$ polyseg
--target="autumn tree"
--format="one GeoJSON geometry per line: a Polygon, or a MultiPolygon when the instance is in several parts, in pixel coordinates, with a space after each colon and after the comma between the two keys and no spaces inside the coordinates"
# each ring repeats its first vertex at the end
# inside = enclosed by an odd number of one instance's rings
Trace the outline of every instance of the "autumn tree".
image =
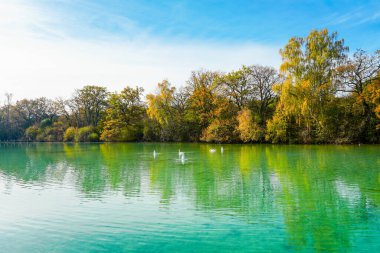
{"type": "Polygon", "coordinates": [[[101,140],[108,141],[130,141],[142,139],[143,127],[143,121],[145,114],[145,107],[141,100],[141,97],[143,92],[143,88],[137,87],[136,88],[126,87],[119,93],[111,94],[108,100],[108,106],[103,124],[103,131],[101,135],[101,140]]]}
{"type": "Polygon", "coordinates": [[[376,124],[377,134],[377,141],[379,141],[380,135],[379,137],[380,127],[380,72],[379,70],[376,77],[374,77],[366,87],[364,91],[364,97],[368,104],[373,108],[373,112],[375,113],[376,117],[377,120],[375,120],[376,124]]]}
{"type": "Polygon", "coordinates": [[[217,81],[221,73],[203,70],[198,71],[192,71],[190,78],[187,82],[187,86],[186,88],[188,95],[188,109],[186,115],[186,119],[189,121],[191,134],[193,140],[198,141],[202,135],[202,131],[208,127],[211,122],[213,118],[213,112],[217,106],[215,104],[216,94],[219,88],[217,81]]]}
{"type": "Polygon", "coordinates": [[[244,109],[240,110],[237,116],[238,125],[237,126],[237,130],[239,133],[240,140],[244,142],[249,142],[263,140],[264,136],[264,129],[259,126],[255,121],[251,110],[247,108],[242,108],[244,109]]]}
{"type": "Polygon", "coordinates": [[[202,132],[200,139],[201,141],[221,143],[230,143],[238,141],[238,134],[236,128],[238,123],[236,117],[238,111],[238,107],[232,101],[227,98],[223,96],[215,96],[213,103],[215,107],[211,112],[211,119],[210,123],[202,132]]]}
{"type": "Polygon", "coordinates": [[[278,131],[282,133],[288,131],[288,129],[279,130],[274,124],[282,121],[281,126],[285,126],[290,122],[297,124],[298,132],[297,141],[305,142],[320,141],[327,141],[329,138],[326,126],[327,114],[327,106],[334,98],[336,90],[333,80],[334,71],[345,58],[345,52],[349,49],[344,46],[344,40],[337,40],[337,33],[330,34],[327,29],[318,31],[314,29],[306,38],[298,37],[294,37],[290,39],[288,43],[280,52],[283,62],[280,69],[285,78],[284,82],[278,88],[280,96],[276,111],[275,119],[270,124],[268,131],[273,131],[267,136],[273,136],[278,131]],[[274,133],[273,129],[277,129],[274,133]]]}
{"type": "Polygon", "coordinates": [[[146,98],[148,103],[147,108],[147,114],[151,121],[152,120],[150,124],[145,126],[144,132],[147,133],[151,131],[160,131],[154,134],[162,141],[177,141],[181,139],[182,132],[179,127],[181,119],[180,117],[180,113],[182,110],[181,103],[179,103],[179,98],[176,94],[176,88],[171,85],[167,80],[165,80],[158,84],[158,92],[155,94],[148,94],[146,98]]]}
{"type": "Polygon", "coordinates": [[[53,100],[45,98],[23,99],[13,102],[10,94],[6,95],[5,104],[0,106],[0,140],[55,141],[134,141],[200,141],[222,143],[242,142],[305,143],[355,143],[359,142],[376,143],[380,142],[380,51],[371,54],[360,49],[351,56],[347,56],[347,48],[342,39],[338,39],[337,33],[330,33],[325,29],[312,31],[305,37],[292,37],[280,52],[283,61],[279,71],[271,67],[256,65],[243,66],[239,69],[224,73],[216,71],[203,70],[193,71],[183,87],[177,88],[166,80],[158,84],[157,91],[146,96],[146,103],[142,98],[143,89],[127,87],[119,92],[109,93],[105,87],[95,86],[86,86],[76,91],[70,99],[57,98],[53,100]]]}
{"type": "Polygon", "coordinates": [[[356,99],[356,103],[361,106],[361,118],[357,130],[359,133],[359,138],[363,140],[367,138],[370,138],[369,133],[374,130],[375,126],[371,121],[373,117],[373,111],[370,100],[365,94],[368,85],[372,83],[380,69],[380,51],[375,52],[375,54],[371,55],[363,50],[359,50],[354,53],[353,57],[349,58],[341,65],[336,70],[336,82],[338,91],[348,94],[356,99]]]}

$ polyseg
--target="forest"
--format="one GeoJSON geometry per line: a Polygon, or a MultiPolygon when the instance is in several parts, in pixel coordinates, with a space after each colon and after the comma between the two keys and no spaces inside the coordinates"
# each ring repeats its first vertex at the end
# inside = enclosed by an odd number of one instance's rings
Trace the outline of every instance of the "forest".
{"type": "Polygon", "coordinates": [[[306,143],[310,144],[327,143],[337,144],[352,143],[380,143],[380,50],[372,53],[358,49],[352,53],[335,31],[331,33],[326,29],[312,31],[305,37],[292,37],[280,51],[282,62],[279,70],[272,67],[257,65],[243,66],[239,69],[227,73],[202,69],[192,72],[186,84],[178,88],[165,79],[158,84],[155,93],[145,95],[142,87],[127,87],[117,92],[110,92],[103,86],[89,85],[74,91],[72,97],[67,99],[59,98],[55,99],[41,98],[13,101],[10,93],[5,94],[5,102],[0,108],[0,141],[77,142],[118,142],[141,141],[233,143],[306,143]]]}

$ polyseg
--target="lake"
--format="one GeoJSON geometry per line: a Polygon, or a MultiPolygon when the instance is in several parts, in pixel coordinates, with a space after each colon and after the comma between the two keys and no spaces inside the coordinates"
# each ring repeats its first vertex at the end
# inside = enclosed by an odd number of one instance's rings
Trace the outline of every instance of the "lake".
{"type": "Polygon", "coordinates": [[[202,144],[181,144],[135,143],[131,144],[0,144],[0,242],[1,252],[226,252],[380,252],[380,146],[364,145],[360,146],[254,145],[223,145],[224,153],[220,145],[202,144]],[[180,149],[184,154],[183,158],[178,153],[180,149]]]}

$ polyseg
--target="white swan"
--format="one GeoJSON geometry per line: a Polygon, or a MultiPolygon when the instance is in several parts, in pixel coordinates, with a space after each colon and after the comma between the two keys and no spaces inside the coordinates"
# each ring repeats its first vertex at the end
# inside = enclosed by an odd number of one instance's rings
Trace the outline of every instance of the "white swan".
{"type": "Polygon", "coordinates": [[[217,150],[215,149],[210,149],[209,151],[212,153],[213,153],[217,150]]]}
{"type": "Polygon", "coordinates": [[[221,153],[224,153],[224,148],[222,146],[220,150],[221,150],[221,153]]]}
{"type": "Polygon", "coordinates": [[[181,152],[179,149],[178,154],[180,158],[183,156],[184,156],[184,152],[181,152]]]}
{"type": "Polygon", "coordinates": [[[153,158],[155,159],[157,155],[156,151],[154,149],[153,154],[153,158]]]}

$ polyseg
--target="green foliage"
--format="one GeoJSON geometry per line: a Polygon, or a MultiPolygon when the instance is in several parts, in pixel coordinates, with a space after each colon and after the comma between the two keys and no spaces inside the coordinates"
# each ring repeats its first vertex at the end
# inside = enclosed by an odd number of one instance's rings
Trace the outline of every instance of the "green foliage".
{"type": "Polygon", "coordinates": [[[93,132],[89,134],[88,137],[88,141],[91,142],[98,142],[99,140],[99,135],[97,133],[93,132]]]}
{"type": "Polygon", "coordinates": [[[109,93],[105,87],[91,85],[75,91],[72,98],[67,100],[62,99],[50,100],[45,98],[23,99],[12,103],[12,94],[6,94],[5,105],[0,107],[0,141],[18,140],[35,141],[75,141],[79,142],[96,141],[120,142],[129,141],[186,141],[227,142],[318,143],[356,143],[361,142],[380,143],[380,50],[372,54],[359,50],[349,57],[343,40],[338,38],[336,33],[330,33],[325,29],[311,31],[307,37],[292,37],[281,51],[282,62],[279,73],[275,68],[257,65],[243,66],[239,69],[226,73],[205,70],[193,71],[185,86],[178,89],[166,79],[157,85],[157,92],[146,95],[146,103],[142,102],[143,89],[127,87],[119,92],[109,93]]]}
{"type": "Polygon", "coordinates": [[[141,140],[143,135],[143,121],[146,109],[141,101],[141,97],[143,89],[138,87],[134,88],[126,87],[120,94],[116,93],[111,95],[108,101],[108,107],[106,111],[106,116],[103,123],[103,131],[100,137],[101,140],[106,141],[134,141],[141,140]]]}
{"type": "Polygon", "coordinates": [[[25,131],[25,137],[27,141],[36,141],[38,133],[39,133],[39,129],[38,126],[34,126],[36,125],[28,127],[25,131]]]}
{"type": "Polygon", "coordinates": [[[43,119],[40,124],[41,129],[42,128],[45,128],[52,125],[52,120],[50,119],[43,119]]]}
{"type": "Polygon", "coordinates": [[[284,143],[288,141],[287,130],[287,128],[288,130],[286,118],[281,115],[277,113],[272,119],[268,121],[267,126],[267,130],[266,135],[265,137],[267,141],[271,141],[273,143],[284,143]]]}
{"type": "Polygon", "coordinates": [[[373,119],[374,122],[376,122],[376,127],[380,132],[380,71],[378,71],[377,76],[371,80],[364,90],[364,98],[367,103],[371,106],[372,112],[376,115],[373,119]]]}
{"type": "Polygon", "coordinates": [[[148,104],[147,113],[150,118],[158,121],[161,125],[165,126],[169,125],[172,121],[174,112],[172,105],[174,100],[174,96],[175,88],[170,86],[172,85],[166,80],[162,81],[164,82],[158,84],[159,93],[157,95],[151,94],[147,95],[148,104]]]}
{"type": "Polygon", "coordinates": [[[99,141],[99,137],[97,133],[95,128],[91,126],[87,126],[85,127],[79,128],[77,132],[76,139],[77,142],[94,142],[99,141]]]}
{"type": "Polygon", "coordinates": [[[63,140],[66,142],[74,142],[75,140],[77,129],[73,127],[68,127],[70,128],[67,128],[64,134],[64,136],[63,140]]]}
{"type": "Polygon", "coordinates": [[[283,122],[294,118],[298,127],[298,142],[310,143],[317,139],[321,141],[327,141],[326,136],[326,114],[328,109],[327,105],[331,103],[334,99],[335,89],[333,78],[334,70],[344,58],[346,49],[343,44],[343,40],[337,40],[337,33],[330,34],[326,29],[319,31],[314,30],[306,38],[295,37],[290,39],[287,45],[280,51],[283,61],[280,69],[285,77],[285,80],[278,88],[280,95],[279,102],[277,106],[276,114],[281,114],[275,116],[268,127],[269,137],[274,141],[284,141],[287,134],[284,131],[290,130],[284,127],[291,122],[283,122]]]}
{"type": "Polygon", "coordinates": [[[76,91],[74,98],[70,102],[70,107],[74,112],[76,119],[77,123],[77,127],[82,126],[91,126],[96,127],[101,120],[104,114],[105,110],[107,106],[107,99],[109,94],[106,88],[104,87],[89,85],[90,86],[85,86],[81,89],[76,91]]]}
{"type": "Polygon", "coordinates": [[[45,120],[44,124],[40,124],[40,126],[35,125],[31,126],[25,130],[25,140],[28,141],[53,142],[58,142],[63,141],[64,134],[65,128],[64,124],[61,122],[57,122],[51,123],[50,120],[45,120]]]}
{"type": "Polygon", "coordinates": [[[63,123],[61,122],[54,122],[52,126],[46,128],[45,131],[45,136],[46,134],[45,140],[48,141],[53,142],[57,141],[59,142],[63,141],[65,131],[65,127],[63,123]]]}
{"type": "Polygon", "coordinates": [[[143,131],[143,135],[144,141],[156,141],[160,139],[160,134],[159,136],[160,131],[160,127],[158,123],[158,122],[155,121],[150,119],[147,119],[145,122],[143,131]]]}
{"type": "Polygon", "coordinates": [[[147,97],[148,104],[147,111],[147,115],[149,118],[148,122],[153,123],[154,127],[148,126],[144,126],[144,132],[150,135],[144,138],[146,140],[150,139],[154,136],[157,136],[159,141],[183,141],[188,140],[188,120],[186,117],[187,97],[185,92],[177,91],[166,79],[164,81],[158,84],[158,94],[148,94],[147,97]]]}

